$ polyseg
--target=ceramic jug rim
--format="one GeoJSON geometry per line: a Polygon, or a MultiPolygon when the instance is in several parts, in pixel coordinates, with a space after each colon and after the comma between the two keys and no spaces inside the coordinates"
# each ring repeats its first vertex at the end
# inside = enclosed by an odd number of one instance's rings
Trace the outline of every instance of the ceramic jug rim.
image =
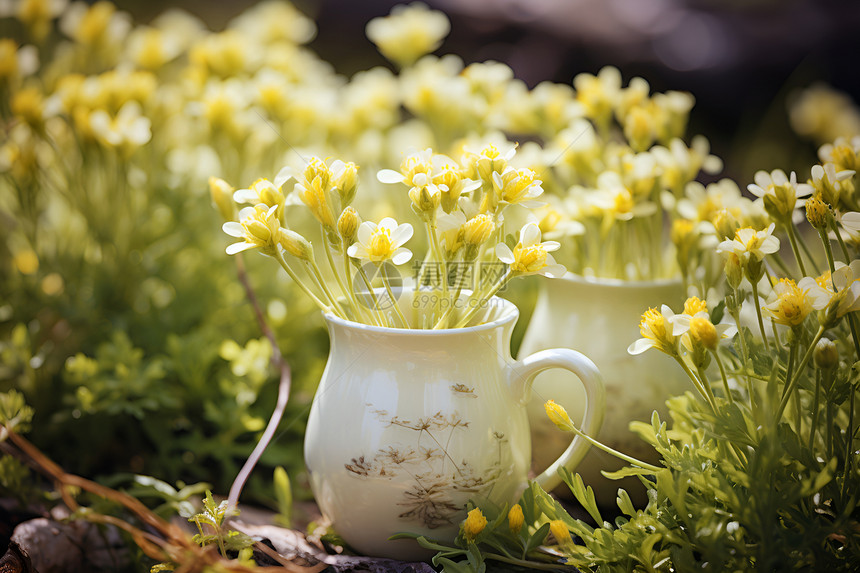
{"type": "MultiPolygon", "coordinates": [[[[454,334],[465,334],[493,330],[516,322],[519,316],[519,311],[516,305],[512,302],[497,296],[494,296],[485,303],[491,308],[498,308],[495,319],[474,326],[433,330],[429,329],[376,326],[345,319],[328,312],[322,314],[328,323],[355,330],[372,333],[396,334],[400,336],[431,337],[442,337],[454,334]]],[[[409,287],[393,288],[396,293],[398,290],[414,292],[413,288],[409,287]]],[[[464,289],[460,295],[470,296],[472,292],[464,289]]]]}
{"type": "Polygon", "coordinates": [[[682,285],[682,277],[638,280],[629,280],[617,278],[590,276],[576,274],[569,271],[559,278],[567,282],[574,283],[583,283],[598,286],[605,286],[617,288],[628,288],[633,289],[645,287],[657,287],[675,285],[682,285]]]}

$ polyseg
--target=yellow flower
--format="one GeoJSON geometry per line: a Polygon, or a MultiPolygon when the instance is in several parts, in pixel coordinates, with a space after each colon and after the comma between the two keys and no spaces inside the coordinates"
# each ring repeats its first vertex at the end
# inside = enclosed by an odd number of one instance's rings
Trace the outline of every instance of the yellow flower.
{"type": "Polygon", "coordinates": [[[791,172],[789,178],[782,170],[778,169],[769,173],[762,171],[756,172],[754,176],[755,184],[749,184],[747,188],[754,195],[762,199],[765,210],[776,220],[785,221],[790,221],[796,210],[804,204],[804,198],[812,194],[813,190],[812,186],[807,184],[798,184],[795,172],[791,172]]]}
{"type": "Polygon", "coordinates": [[[240,213],[240,222],[225,222],[221,229],[230,236],[243,239],[243,241],[229,245],[226,249],[227,254],[234,254],[254,248],[260,248],[264,254],[273,255],[277,246],[280,242],[281,229],[279,219],[276,214],[277,207],[266,208],[263,204],[243,209],[240,213]]]}
{"type": "Polygon", "coordinates": [[[536,174],[530,169],[518,169],[508,168],[501,175],[497,171],[492,172],[492,181],[498,202],[506,204],[518,204],[528,208],[540,206],[542,202],[532,200],[544,193],[541,185],[542,181],[536,178],[536,174]]]}
{"type": "Polygon", "coordinates": [[[671,321],[673,326],[672,333],[675,337],[679,337],[686,348],[692,352],[701,347],[714,352],[722,339],[733,337],[737,332],[737,326],[727,323],[713,324],[709,316],[706,303],[694,296],[686,300],[684,313],[672,317],[671,321]]]}
{"type": "Polygon", "coordinates": [[[794,327],[799,326],[813,310],[819,310],[826,307],[832,295],[821,288],[812,277],[803,277],[798,284],[792,279],[782,278],[773,288],[770,302],[762,307],[762,310],[776,322],[783,325],[794,327]]]}
{"type": "Polygon", "coordinates": [[[569,432],[573,431],[575,427],[565,408],[551,399],[545,402],[545,410],[548,417],[560,430],[569,432]]]}
{"type": "Polygon", "coordinates": [[[860,166],[860,136],[855,136],[849,140],[844,137],[838,137],[833,143],[829,143],[822,145],[818,152],[819,158],[823,163],[833,163],[838,170],[857,170],[860,166]]]}
{"type": "Polygon", "coordinates": [[[837,171],[836,166],[832,163],[826,163],[823,165],[816,165],[812,167],[811,172],[812,177],[810,181],[811,185],[821,198],[832,207],[837,208],[840,206],[840,200],[843,193],[848,193],[853,190],[852,178],[855,173],[853,170],[845,170],[837,171]]]}
{"type": "Polygon", "coordinates": [[[408,261],[412,255],[410,250],[401,246],[410,239],[413,233],[412,225],[405,223],[400,225],[392,218],[388,217],[381,220],[379,224],[368,221],[363,222],[358,228],[357,235],[358,241],[349,247],[348,252],[349,257],[357,258],[375,263],[391,260],[396,266],[408,261]]]}
{"type": "Polygon", "coordinates": [[[779,239],[772,235],[775,226],[772,222],[766,230],[758,231],[750,227],[745,227],[737,230],[734,239],[721,242],[717,247],[716,252],[725,254],[734,253],[745,263],[751,260],[760,261],[767,255],[779,251],[779,239]]]}
{"type": "Polygon", "coordinates": [[[389,16],[372,19],[366,26],[366,35],[386,58],[402,67],[412,64],[422,56],[436,50],[450,31],[450,22],[442,12],[431,10],[423,3],[414,2],[407,6],[399,5],[394,7],[389,16]]]}
{"type": "Polygon", "coordinates": [[[637,355],[651,348],[655,348],[671,356],[677,356],[676,341],[672,325],[675,315],[668,306],[664,304],[659,311],[655,308],[649,308],[642,316],[640,323],[640,332],[643,338],[637,340],[628,347],[628,354],[637,355]]]}
{"type": "Polygon", "coordinates": [[[515,534],[519,533],[524,523],[524,516],[522,508],[519,504],[514,504],[508,512],[508,523],[510,531],[515,534]]]}
{"type": "Polygon", "coordinates": [[[252,205],[263,204],[267,207],[277,207],[277,213],[280,218],[283,211],[285,203],[285,198],[279,187],[276,187],[270,180],[263,178],[259,178],[247,189],[240,189],[234,192],[233,197],[234,201],[241,203],[247,203],[252,205]]]}
{"type": "Polygon", "coordinates": [[[279,238],[279,244],[291,255],[302,260],[310,261],[313,257],[313,252],[312,245],[302,236],[292,230],[281,228],[279,238]]]}
{"type": "Polygon", "coordinates": [[[472,541],[483,531],[487,524],[487,520],[482,513],[480,509],[476,508],[468,512],[467,517],[461,526],[463,534],[467,540],[472,541]]]}
{"type": "Polygon", "coordinates": [[[576,76],[573,81],[576,92],[576,99],[584,108],[586,116],[594,120],[599,124],[605,124],[610,120],[612,112],[619,101],[621,86],[621,74],[617,68],[608,66],[601,69],[597,76],[586,73],[582,73],[576,76]]]}
{"type": "Polygon", "coordinates": [[[552,278],[562,277],[566,271],[564,266],[557,263],[549,252],[557,250],[561,244],[553,241],[540,242],[541,236],[540,229],[536,223],[529,223],[521,229],[519,242],[512,251],[508,246],[503,243],[498,244],[495,249],[496,255],[501,261],[510,265],[510,270],[520,276],[539,274],[552,278]]]}
{"type": "Polygon", "coordinates": [[[550,531],[560,545],[567,545],[572,543],[572,538],[568,526],[561,520],[552,520],[550,523],[550,531]]]}

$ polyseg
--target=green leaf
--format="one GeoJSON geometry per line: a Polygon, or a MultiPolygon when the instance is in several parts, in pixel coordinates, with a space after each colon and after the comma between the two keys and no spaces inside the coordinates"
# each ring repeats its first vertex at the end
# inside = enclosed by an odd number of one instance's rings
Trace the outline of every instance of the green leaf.
{"type": "Polygon", "coordinates": [[[561,468],[560,471],[562,478],[568,486],[577,500],[595,521],[598,524],[604,523],[597,505],[595,497],[592,487],[585,485],[580,474],[573,474],[566,468],[561,468]]]}
{"type": "Polygon", "coordinates": [[[545,523],[532,534],[528,539],[525,546],[524,553],[528,554],[530,552],[534,550],[545,542],[548,533],[550,528],[550,523],[545,523]]]}
{"type": "Polygon", "coordinates": [[[625,467],[613,472],[602,470],[601,474],[608,479],[616,480],[634,476],[646,476],[653,475],[654,472],[643,468],[629,466],[631,467],[625,467]]]}
{"type": "Polygon", "coordinates": [[[632,503],[628,493],[623,489],[619,489],[618,492],[616,502],[620,510],[626,515],[633,517],[636,515],[636,510],[632,503]]]}

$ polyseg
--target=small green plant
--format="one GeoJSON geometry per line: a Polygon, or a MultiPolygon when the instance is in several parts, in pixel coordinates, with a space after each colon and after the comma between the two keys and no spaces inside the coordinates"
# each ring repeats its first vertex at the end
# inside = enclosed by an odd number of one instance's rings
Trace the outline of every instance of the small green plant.
{"type": "Polygon", "coordinates": [[[203,503],[203,511],[190,516],[188,520],[197,526],[199,533],[193,537],[193,541],[204,547],[216,543],[222,556],[228,556],[228,552],[240,552],[252,546],[254,542],[252,538],[243,533],[225,527],[225,521],[229,516],[238,515],[238,510],[229,508],[227,500],[217,503],[213,498],[211,492],[207,490],[203,503]]]}

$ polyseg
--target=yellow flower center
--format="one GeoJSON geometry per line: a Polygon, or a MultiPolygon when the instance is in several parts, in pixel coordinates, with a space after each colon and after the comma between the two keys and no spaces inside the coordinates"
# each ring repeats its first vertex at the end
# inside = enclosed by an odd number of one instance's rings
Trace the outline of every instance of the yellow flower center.
{"type": "Polygon", "coordinates": [[[392,249],[391,234],[390,229],[378,226],[371,236],[367,246],[367,250],[371,260],[378,260],[388,258],[392,249]]]}
{"type": "Polygon", "coordinates": [[[692,316],[699,312],[707,311],[707,306],[706,302],[702,300],[697,297],[693,296],[688,298],[685,302],[684,309],[684,313],[692,316]]]}
{"type": "Polygon", "coordinates": [[[465,223],[463,227],[464,235],[464,242],[468,244],[477,246],[485,242],[494,230],[495,226],[491,217],[486,214],[479,214],[465,223]]]}
{"type": "Polygon", "coordinates": [[[515,262],[511,266],[512,271],[525,272],[537,272],[546,266],[547,253],[542,245],[534,245],[529,247],[525,247],[518,246],[514,251],[515,262]]]}
{"type": "Polygon", "coordinates": [[[643,337],[663,343],[667,340],[667,334],[665,320],[661,312],[655,308],[649,308],[642,316],[640,323],[640,332],[643,337]]]}

